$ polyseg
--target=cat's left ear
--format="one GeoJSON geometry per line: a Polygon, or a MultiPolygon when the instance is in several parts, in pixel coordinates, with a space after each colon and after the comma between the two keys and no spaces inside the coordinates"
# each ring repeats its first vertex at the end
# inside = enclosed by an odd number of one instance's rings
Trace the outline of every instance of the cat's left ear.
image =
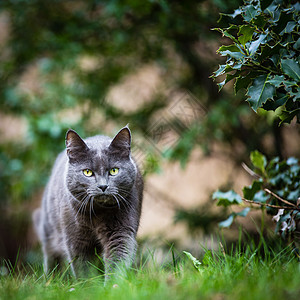
{"type": "Polygon", "coordinates": [[[71,163],[73,161],[78,161],[84,158],[89,150],[88,146],[85,143],[81,138],[74,130],[71,129],[67,131],[66,138],[66,144],[67,154],[71,163]]]}
{"type": "Polygon", "coordinates": [[[124,155],[129,156],[130,152],[131,140],[131,133],[128,127],[129,126],[126,126],[120,130],[113,139],[109,147],[110,150],[112,151],[116,151],[124,155]]]}

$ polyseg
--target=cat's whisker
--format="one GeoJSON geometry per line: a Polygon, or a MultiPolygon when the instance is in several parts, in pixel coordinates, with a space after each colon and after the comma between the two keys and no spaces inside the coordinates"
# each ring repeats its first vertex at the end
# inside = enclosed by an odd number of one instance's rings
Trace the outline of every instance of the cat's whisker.
{"type": "Polygon", "coordinates": [[[88,201],[88,195],[89,197],[88,193],[82,200],[82,202],[75,216],[76,217],[78,217],[78,215],[82,209],[82,213],[84,213],[86,204],[88,201]]]}
{"type": "Polygon", "coordinates": [[[93,227],[92,215],[92,211],[93,205],[94,197],[90,197],[90,210],[89,208],[90,216],[90,221],[93,228],[94,226],[93,227]]]}
{"type": "Polygon", "coordinates": [[[130,209],[132,209],[132,205],[123,197],[119,194],[117,192],[115,195],[118,197],[120,197],[121,201],[124,205],[125,208],[129,213],[130,209]]]}
{"type": "Polygon", "coordinates": [[[121,209],[119,200],[118,200],[116,195],[114,194],[112,194],[112,195],[116,201],[118,205],[119,211],[121,209]]]}

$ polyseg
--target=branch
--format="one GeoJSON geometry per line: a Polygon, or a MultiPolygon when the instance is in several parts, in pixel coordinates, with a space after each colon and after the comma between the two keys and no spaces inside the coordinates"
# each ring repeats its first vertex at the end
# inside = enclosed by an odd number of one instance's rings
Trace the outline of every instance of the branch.
{"type": "Polygon", "coordinates": [[[297,205],[294,204],[288,201],[283,199],[268,189],[265,188],[264,190],[268,193],[270,194],[279,200],[288,205],[290,205],[294,207],[294,208],[298,208],[297,205]]]}
{"type": "Polygon", "coordinates": [[[243,198],[242,199],[242,200],[248,203],[264,206],[265,206],[278,209],[295,210],[296,210],[300,211],[300,207],[295,207],[285,206],[281,206],[273,205],[265,203],[261,203],[254,201],[243,198]]]}

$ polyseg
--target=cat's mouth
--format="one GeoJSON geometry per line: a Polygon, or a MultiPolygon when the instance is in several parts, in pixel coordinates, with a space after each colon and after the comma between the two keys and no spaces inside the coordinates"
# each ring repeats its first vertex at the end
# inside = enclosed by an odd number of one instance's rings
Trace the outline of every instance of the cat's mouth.
{"type": "Polygon", "coordinates": [[[110,195],[104,194],[100,195],[98,195],[94,197],[94,203],[97,205],[104,207],[110,208],[118,206],[118,203],[114,197],[110,195]]]}

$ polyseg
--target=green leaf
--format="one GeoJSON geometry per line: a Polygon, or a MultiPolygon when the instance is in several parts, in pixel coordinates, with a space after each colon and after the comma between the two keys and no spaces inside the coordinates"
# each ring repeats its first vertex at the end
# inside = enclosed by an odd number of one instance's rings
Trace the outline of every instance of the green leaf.
{"type": "Polygon", "coordinates": [[[253,200],[255,194],[262,188],[262,184],[263,184],[262,180],[258,181],[254,180],[256,181],[253,181],[252,185],[248,186],[243,188],[243,192],[244,198],[248,199],[249,200],[253,200]]]}
{"type": "Polygon", "coordinates": [[[268,82],[269,75],[261,75],[254,79],[253,84],[248,90],[247,95],[250,97],[247,100],[250,104],[253,110],[256,112],[258,108],[262,106],[268,99],[273,99],[276,90],[274,86],[269,83],[268,82]]]}
{"type": "Polygon", "coordinates": [[[218,53],[224,51],[239,52],[240,52],[240,50],[236,45],[232,44],[233,45],[221,46],[217,51],[218,53]]]}
{"type": "Polygon", "coordinates": [[[261,44],[265,44],[265,41],[268,34],[267,33],[265,34],[260,34],[259,38],[256,40],[252,42],[251,43],[249,47],[249,51],[251,57],[252,56],[256,53],[258,49],[261,44]]]}
{"type": "Polygon", "coordinates": [[[289,98],[289,95],[287,94],[278,94],[276,98],[277,99],[272,100],[268,100],[262,107],[266,110],[271,110],[275,111],[278,107],[282,106],[286,103],[289,98]]]}
{"type": "Polygon", "coordinates": [[[283,123],[290,123],[295,116],[297,116],[299,120],[300,118],[300,108],[296,109],[292,111],[282,111],[282,112],[279,116],[281,120],[280,125],[283,123]]]}
{"type": "Polygon", "coordinates": [[[186,251],[183,251],[183,252],[193,264],[196,269],[200,272],[202,271],[201,266],[201,262],[197,259],[190,253],[186,251]]]}
{"type": "Polygon", "coordinates": [[[295,21],[292,21],[288,22],[285,28],[280,33],[280,35],[282,35],[286,33],[290,33],[292,32],[294,28],[297,24],[295,21]]]}
{"type": "Polygon", "coordinates": [[[249,76],[244,76],[246,77],[239,76],[236,80],[234,84],[234,92],[236,93],[241,89],[247,89],[252,80],[249,76]]]}
{"type": "Polygon", "coordinates": [[[217,199],[218,200],[217,203],[218,206],[224,206],[226,207],[230,205],[243,203],[242,202],[242,200],[240,196],[232,190],[225,192],[218,191],[214,192],[213,196],[213,199],[217,199]]]}
{"type": "Polygon", "coordinates": [[[234,214],[231,214],[227,219],[221,222],[219,222],[218,226],[222,228],[226,228],[231,227],[229,226],[233,223],[235,216],[234,214]]]}
{"type": "Polygon", "coordinates": [[[245,208],[241,211],[237,213],[236,214],[235,212],[236,216],[246,217],[250,210],[250,207],[247,207],[245,208]]]}
{"type": "Polygon", "coordinates": [[[227,55],[234,58],[239,60],[240,59],[246,56],[242,53],[240,49],[235,45],[230,45],[228,46],[221,46],[217,51],[218,54],[219,52],[221,56],[227,56],[227,55]]]}
{"type": "Polygon", "coordinates": [[[218,70],[214,72],[214,76],[217,77],[225,73],[225,69],[227,65],[220,65],[218,70]]]}
{"type": "Polygon", "coordinates": [[[279,76],[280,75],[276,75],[271,77],[270,75],[270,79],[267,82],[275,86],[276,87],[280,87],[278,86],[282,85],[283,81],[284,81],[284,77],[283,75],[279,76]]]}
{"type": "Polygon", "coordinates": [[[241,76],[237,78],[234,85],[234,90],[236,94],[240,89],[243,89],[241,88],[247,89],[249,85],[252,81],[252,80],[249,76],[241,77],[241,76]]]}
{"type": "Polygon", "coordinates": [[[254,18],[261,12],[252,5],[247,5],[246,7],[245,5],[244,13],[244,17],[245,21],[249,22],[254,18]]]}
{"type": "Polygon", "coordinates": [[[295,50],[299,50],[300,48],[300,38],[298,38],[298,39],[295,43],[293,47],[295,50]]]}
{"type": "Polygon", "coordinates": [[[242,45],[244,45],[250,40],[251,40],[253,33],[255,29],[255,28],[249,25],[242,25],[239,30],[238,34],[241,35],[238,39],[242,45]]]}
{"type": "Polygon", "coordinates": [[[265,191],[261,190],[259,191],[254,195],[253,200],[253,201],[261,203],[266,203],[269,198],[269,193],[268,195],[265,191]]]}
{"type": "Polygon", "coordinates": [[[230,65],[226,64],[227,65],[220,65],[218,70],[214,72],[214,75],[212,76],[217,77],[224,74],[225,73],[232,71],[233,69],[230,65]]]}
{"type": "Polygon", "coordinates": [[[227,74],[226,77],[226,79],[221,82],[217,84],[219,88],[219,91],[222,89],[225,84],[238,76],[238,73],[237,75],[233,74],[227,74]]]}
{"type": "Polygon", "coordinates": [[[300,69],[299,65],[296,60],[292,59],[281,59],[281,67],[284,73],[290,77],[296,80],[296,81],[300,81],[300,69]]]}
{"type": "Polygon", "coordinates": [[[265,168],[267,164],[267,160],[265,156],[261,153],[258,151],[256,150],[251,152],[250,157],[252,164],[263,173],[265,172],[265,168]]]}
{"type": "Polygon", "coordinates": [[[237,213],[233,212],[233,213],[229,215],[229,217],[225,220],[221,222],[218,223],[219,227],[224,228],[228,228],[232,224],[234,220],[237,216],[246,217],[250,210],[250,209],[251,208],[247,207],[241,211],[237,213]]]}

